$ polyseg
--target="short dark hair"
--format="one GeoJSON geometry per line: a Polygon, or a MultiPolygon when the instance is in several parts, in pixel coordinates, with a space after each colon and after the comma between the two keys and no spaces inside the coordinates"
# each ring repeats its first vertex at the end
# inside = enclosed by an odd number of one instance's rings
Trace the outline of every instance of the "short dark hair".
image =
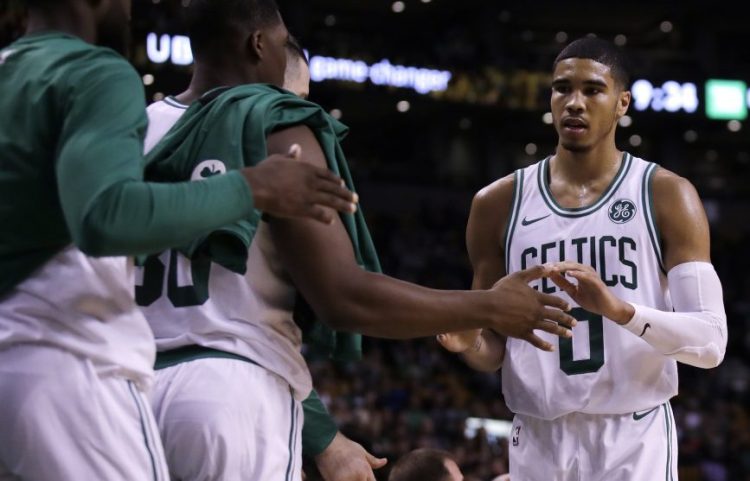
{"type": "Polygon", "coordinates": [[[278,6],[274,0],[191,0],[185,9],[185,21],[193,51],[198,57],[214,47],[221,47],[234,40],[239,33],[249,30],[253,31],[277,23],[280,19],[278,6]]]}
{"type": "Polygon", "coordinates": [[[572,58],[590,59],[609,67],[614,80],[626,91],[630,85],[630,69],[628,61],[623,51],[609,41],[596,37],[589,36],[575,40],[566,46],[558,55],[553,64],[553,71],[561,60],[572,58]]]}
{"type": "Polygon", "coordinates": [[[388,481],[443,481],[449,479],[450,473],[445,466],[445,461],[450,460],[455,461],[452,455],[446,451],[428,448],[421,448],[410,452],[400,458],[391,470],[388,481]]]}

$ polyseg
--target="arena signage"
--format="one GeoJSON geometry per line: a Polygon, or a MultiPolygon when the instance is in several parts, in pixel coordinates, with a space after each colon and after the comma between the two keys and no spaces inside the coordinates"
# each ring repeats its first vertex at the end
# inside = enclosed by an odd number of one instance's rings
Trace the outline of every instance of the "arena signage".
{"type": "MultiPolygon", "coordinates": [[[[430,92],[446,90],[452,76],[451,72],[410,66],[393,65],[389,60],[385,59],[377,63],[370,65],[360,60],[356,60],[316,56],[311,56],[310,61],[310,72],[312,81],[317,82],[328,80],[340,80],[361,83],[370,80],[373,84],[412,89],[421,94],[426,94],[430,92]]],[[[175,65],[184,66],[192,64],[193,59],[189,38],[181,35],[174,35],[149,33],[147,37],[146,46],[147,57],[152,63],[161,64],[169,62],[175,65]]]]}

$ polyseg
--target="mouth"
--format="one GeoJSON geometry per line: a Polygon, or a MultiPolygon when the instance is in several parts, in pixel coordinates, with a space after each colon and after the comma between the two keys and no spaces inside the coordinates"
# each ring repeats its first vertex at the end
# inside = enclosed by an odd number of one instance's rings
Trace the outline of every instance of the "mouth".
{"type": "Polygon", "coordinates": [[[588,124],[582,119],[578,117],[567,117],[563,119],[561,124],[563,129],[568,132],[574,134],[581,134],[588,128],[588,124]]]}

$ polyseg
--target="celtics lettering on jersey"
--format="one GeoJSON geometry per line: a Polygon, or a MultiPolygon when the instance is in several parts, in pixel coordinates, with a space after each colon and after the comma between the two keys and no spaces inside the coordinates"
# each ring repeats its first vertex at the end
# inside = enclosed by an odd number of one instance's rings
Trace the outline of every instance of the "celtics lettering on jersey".
{"type": "MultiPolygon", "coordinates": [[[[661,268],[658,232],[653,220],[649,182],[656,166],[625,153],[622,158],[620,169],[600,197],[590,205],[578,208],[565,208],[557,203],[549,187],[549,158],[516,172],[511,213],[504,240],[506,271],[511,273],[541,264],[563,261],[571,261],[590,266],[596,270],[605,284],[621,299],[666,310],[670,309],[666,296],[666,277],[661,268]]],[[[542,338],[557,345],[556,353],[543,352],[522,340],[510,338],[506,342],[507,352],[503,368],[503,390],[507,404],[514,412],[549,419],[572,412],[603,413],[631,413],[642,405],[653,406],[664,402],[673,394],[676,386],[676,366],[646,343],[610,320],[573,304],[571,314],[579,321],[571,338],[559,338],[545,332],[536,331],[542,338]],[[617,382],[624,377],[641,379],[646,393],[634,395],[625,384],[617,382]]],[[[572,301],[569,296],[548,279],[539,279],[530,284],[534,289],[572,301]]]]}
{"type": "MultiPolygon", "coordinates": [[[[639,246],[633,238],[626,236],[608,235],[554,240],[527,247],[522,251],[520,261],[521,270],[535,265],[568,260],[591,266],[598,271],[605,284],[610,287],[621,285],[628,289],[635,290],[638,286],[638,267],[635,261],[637,259],[639,246]]],[[[545,293],[556,293],[561,290],[546,278],[531,285],[545,293]]]]}

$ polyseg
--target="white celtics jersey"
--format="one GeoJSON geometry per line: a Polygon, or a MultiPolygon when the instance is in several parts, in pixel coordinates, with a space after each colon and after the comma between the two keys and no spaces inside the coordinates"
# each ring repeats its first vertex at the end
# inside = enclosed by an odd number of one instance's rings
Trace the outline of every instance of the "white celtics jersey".
{"type": "MultiPolygon", "coordinates": [[[[301,401],[308,396],[312,388],[311,376],[301,352],[302,333],[292,318],[297,292],[280,262],[266,222],[261,221],[249,249],[245,276],[239,275],[217,264],[204,261],[193,262],[174,250],[162,253],[158,259],[153,258],[136,275],[136,282],[141,290],[148,285],[148,292],[138,296],[144,313],[154,332],[158,351],[167,351],[186,346],[197,345],[246,357],[286,380],[294,391],[295,398],[301,401]]],[[[148,106],[149,126],[147,136],[147,147],[153,147],[174,124],[187,107],[171,99],[148,106]]]]}
{"type": "MultiPolygon", "coordinates": [[[[662,310],[672,310],[661,260],[658,231],[655,226],[650,193],[651,177],[657,166],[624,153],[619,171],[608,188],[597,201],[588,207],[564,208],[557,204],[549,188],[549,158],[516,172],[512,211],[505,237],[506,268],[509,274],[535,265],[562,260],[574,261],[594,267],[608,287],[621,299],[662,310]]],[[[563,339],[537,330],[538,335],[556,346],[555,352],[543,352],[525,341],[509,338],[502,372],[503,390],[506,402],[513,412],[546,419],[553,419],[572,412],[595,414],[623,414],[660,405],[676,394],[678,386],[676,362],[659,353],[646,342],[612,321],[577,307],[571,313],[579,320],[571,339],[563,339]]],[[[534,288],[571,300],[548,279],[532,282],[534,288]]]]}
{"type": "Polygon", "coordinates": [[[131,260],[125,257],[112,257],[96,258],[87,256],[71,245],[58,253],[30,276],[10,291],[0,303],[0,349],[22,343],[52,346],[63,349],[90,360],[100,376],[119,375],[137,382],[142,389],[148,389],[153,377],[153,367],[155,352],[152,333],[142,313],[135,304],[133,290],[134,268],[131,260]]]}

